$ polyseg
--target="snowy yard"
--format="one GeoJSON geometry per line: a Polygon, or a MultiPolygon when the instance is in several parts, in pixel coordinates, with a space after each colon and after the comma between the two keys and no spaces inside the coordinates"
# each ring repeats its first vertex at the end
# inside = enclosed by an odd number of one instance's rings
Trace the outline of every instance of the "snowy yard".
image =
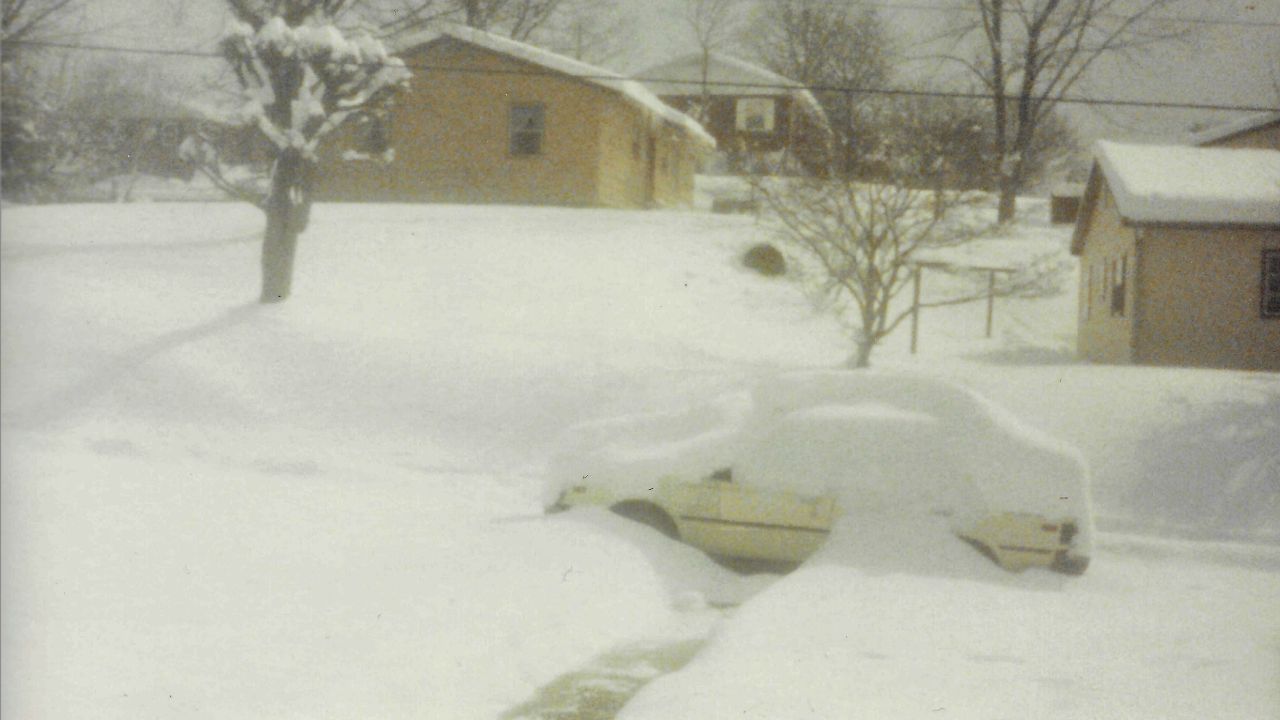
{"type": "MultiPolygon", "coordinates": [[[[0,221],[2,628],[0,716],[42,718],[499,717],[533,698],[547,683],[639,642],[704,643],[687,665],[642,687],[619,717],[1160,718],[1268,720],[1280,711],[1280,375],[1092,366],[1072,362],[1075,284],[1054,297],[997,302],[995,338],[983,338],[984,307],[969,304],[925,313],[918,356],[901,332],[872,358],[877,366],[943,377],[992,397],[1034,426],[1077,445],[1092,465],[1099,538],[1092,568],[1081,578],[999,572],[947,534],[882,525],[831,546],[788,577],[732,575],[693,550],[602,512],[541,516],[546,464],[566,428],[582,421],[687,407],[787,370],[839,366],[852,349],[839,326],[786,280],[764,280],[736,262],[761,233],[751,219],[694,212],[630,212],[489,207],[320,205],[300,247],[294,297],[280,307],[256,305],[261,214],[245,205],[189,204],[6,207],[0,221]],[[941,554],[924,565],[849,551],[852,547],[903,547],[925,537],[941,554]]],[[[1013,233],[989,240],[984,252],[1004,258],[1066,248],[1067,230],[1028,217],[1013,233]]],[[[926,277],[926,293],[946,293],[960,279],[926,277]]]]}

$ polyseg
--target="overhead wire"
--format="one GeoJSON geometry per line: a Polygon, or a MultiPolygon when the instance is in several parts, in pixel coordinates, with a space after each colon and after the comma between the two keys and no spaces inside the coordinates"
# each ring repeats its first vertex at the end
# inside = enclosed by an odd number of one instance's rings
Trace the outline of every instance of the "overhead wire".
{"type": "MultiPolygon", "coordinates": [[[[717,80],[708,84],[737,88],[744,91],[774,90],[789,93],[804,89],[814,93],[983,100],[992,99],[989,92],[931,90],[885,87],[861,87],[788,83],[725,81],[717,80]]],[[[543,77],[548,76],[570,77],[578,80],[615,82],[628,80],[643,83],[701,86],[702,80],[621,75],[616,73],[600,74],[571,74],[548,69],[503,69],[488,67],[474,67],[405,62],[400,66],[413,70],[442,73],[543,77]]],[[[1266,112],[1280,110],[1278,106],[1231,103],[1194,103],[1182,101],[1171,101],[1066,96],[1052,99],[1055,104],[1179,110],[1266,112]]],[[[12,43],[26,46],[77,51],[209,59],[223,59],[220,53],[209,51],[135,47],[33,40],[21,40],[12,43]]],[[[367,66],[391,67],[391,63],[383,61],[360,63],[367,66]]],[[[1016,99],[1016,95],[1006,95],[1005,99],[1016,99]]]]}

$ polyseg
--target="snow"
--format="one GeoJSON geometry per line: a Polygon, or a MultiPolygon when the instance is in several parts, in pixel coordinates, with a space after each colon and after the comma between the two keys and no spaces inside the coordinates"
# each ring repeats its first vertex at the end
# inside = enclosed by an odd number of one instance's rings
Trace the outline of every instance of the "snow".
{"type": "Polygon", "coordinates": [[[244,65],[236,75],[241,81],[242,107],[235,115],[240,121],[255,124],[267,139],[279,149],[295,148],[311,156],[325,136],[342,125],[351,114],[351,109],[360,107],[371,97],[391,86],[403,83],[410,76],[401,59],[389,56],[381,42],[362,30],[349,37],[320,14],[302,25],[292,26],[280,15],[266,18],[256,32],[247,24],[237,21],[232,24],[225,37],[238,63],[244,65]],[[276,83],[266,65],[281,62],[294,65],[303,75],[296,85],[295,96],[287,99],[275,97],[276,83]],[[280,126],[265,111],[278,101],[290,103],[289,127],[280,126]],[[324,108],[324,97],[333,97],[335,108],[324,108]],[[322,66],[327,72],[316,72],[322,66]],[[327,88],[328,81],[336,84],[327,88]]]}
{"type": "Polygon", "coordinates": [[[754,380],[755,386],[681,412],[616,418],[573,429],[552,465],[550,497],[589,476],[593,483],[611,485],[624,495],[641,494],[656,478],[672,475],[694,482],[720,468],[731,467],[736,480],[753,487],[780,488],[807,495],[833,495],[844,512],[858,516],[930,516],[942,512],[959,528],[1001,512],[1033,512],[1051,519],[1074,517],[1080,522],[1079,551],[1088,557],[1094,540],[1087,468],[1078,451],[1018,421],[1008,412],[958,385],[925,376],[862,371],[808,371],[766,375],[754,380]]]}
{"type": "Polygon", "coordinates": [[[1123,217],[1134,222],[1187,223],[1280,226],[1280,151],[1247,149],[1138,145],[1101,141],[1097,144],[1095,155],[1123,217]]]}
{"type": "MultiPolygon", "coordinates": [[[[1098,532],[1092,566],[1083,578],[1000,571],[954,538],[938,520],[869,514],[840,524],[820,555],[789,577],[732,575],[684,545],[597,510],[541,515],[547,461],[568,427],[593,427],[609,438],[615,417],[649,419],[633,449],[661,461],[702,433],[743,422],[757,402],[744,393],[768,378],[825,375],[849,355],[848,334],[788,279],[765,279],[738,264],[742,251],[767,237],[751,218],[702,213],[360,204],[318,205],[299,248],[293,298],[270,308],[255,303],[263,215],[253,207],[222,202],[6,207],[0,217],[0,632],[0,715],[7,717],[496,717],[595,657],[699,620],[709,642],[685,669],[656,679],[631,700],[622,717],[822,717],[1275,718],[1280,561],[1275,438],[1280,429],[1280,375],[1263,373],[1088,366],[1070,360],[1076,301],[1071,292],[998,301],[995,338],[983,338],[981,304],[926,311],[916,357],[897,333],[872,358],[880,371],[924,376],[989,397],[1019,420],[1079,448],[1092,470],[1098,532]],[[734,603],[723,623],[704,623],[710,608],[734,603]]],[[[804,422],[926,425],[947,413],[877,399],[804,404],[804,422]]],[[[1069,230],[1048,225],[1044,202],[1023,201],[1028,217],[989,244],[1013,255],[1054,250],[1065,258],[1069,230]]],[[[928,271],[924,297],[941,298],[986,279],[928,271]]],[[[777,407],[802,394],[776,385],[777,407]]],[[[928,391],[921,402],[947,405],[947,395],[928,391]]]]}
{"type": "Polygon", "coordinates": [[[1213,126],[1192,134],[1187,138],[1186,145],[1203,145],[1228,138],[1252,130],[1259,128],[1271,123],[1280,122],[1280,111],[1256,113],[1240,117],[1239,119],[1213,126]]]}
{"type": "Polygon", "coordinates": [[[397,43],[400,53],[442,37],[447,37],[521,60],[613,91],[652,116],[680,128],[696,141],[709,148],[717,146],[715,140],[697,121],[663,102],[641,83],[609,70],[511,39],[462,25],[451,25],[446,28],[413,35],[397,43]]]}
{"type": "Polygon", "coordinates": [[[771,587],[740,609],[684,671],[659,679],[641,691],[619,716],[623,720],[678,717],[719,718],[1050,718],[1266,718],[1275,716],[1275,599],[1280,588],[1273,573],[1218,568],[1193,562],[1180,565],[1175,576],[1160,564],[1133,557],[1117,557],[1083,577],[1056,588],[879,572],[832,562],[815,562],[771,587]],[[1266,616],[1262,637],[1247,628],[1266,616]],[[1200,617],[1179,622],[1187,611],[1200,617]]]}

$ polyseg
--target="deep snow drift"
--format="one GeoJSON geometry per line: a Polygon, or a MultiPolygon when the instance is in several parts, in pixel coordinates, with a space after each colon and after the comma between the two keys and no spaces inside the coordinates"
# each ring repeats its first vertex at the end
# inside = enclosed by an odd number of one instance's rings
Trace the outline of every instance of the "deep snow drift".
{"type": "MultiPolygon", "coordinates": [[[[780,370],[839,366],[851,349],[840,328],[788,281],[768,281],[738,266],[738,254],[761,237],[752,220],[699,214],[421,206],[319,206],[300,250],[295,296],[280,308],[255,305],[260,213],[231,204],[7,207],[0,219],[2,634],[0,713],[6,717],[492,717],[524,700],[541,684],[617,644],[664,632],[706,602],[738,603],[771,580],[731,576],[688,549],[600,513],[540,517],[544,462],[566,427],[598,418],[672,412],[739,390],[780,370]]],[[[1278,572],[1274,555],[1257,547],[1103,536],[1089,576],[1063,584],[1045,574],[943,576],[828,552],[741,606],[692,665],[636,696],[632,717],[799,715],[846,716],[888,708],[922,715],[945,703],[953,715],[991,717],[1008,708],[1054,716],[1275,717],[1278,572]]],[[[981,337],[982,308],[965,306],[925,314],[918,357],[896,336],[874,358],[879,364],[943,376],[991,397],[1031,424],[1080,447],[1092,467],[1101,526],[1253,541],[1278,537],[1275,436],[1280,427],[1280,378],[1266,374],[1086,367],[1068,360],[1075,302],[1067,295],[998,303],[996,338],[981,337]]],[[[990,252],[1065,248],[1065,231],[1032,222],[987,243],[990,252]]],[[[966,277],[926,277],[926,293],[942,293],[966,277]]],[[[875,535],[901,545],[890,526],[875,535]]]]}

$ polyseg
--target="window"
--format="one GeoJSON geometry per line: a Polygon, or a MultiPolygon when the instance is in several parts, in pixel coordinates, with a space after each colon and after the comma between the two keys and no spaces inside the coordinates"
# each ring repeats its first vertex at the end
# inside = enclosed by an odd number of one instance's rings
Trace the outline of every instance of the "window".
{"type": "Polygon", "coordinates": [[[380,116],[370,116],[360,125],[357,143],[359,152],[369,155],[382,155],[390,149],[389,129],[385,118],[380,116]]]}
{"type": "Polygon", "coordinates": [[[1125,311],[1127,268],[1127,256],[1123,256],[1117,261],[1113,261],[1113,283],[1111,297],[1111,316],[1124,317],[1125,311]]]}
{"type": "Polygon", "coordinates": [[[1101,274],[1102,276],[1101,289],[1101,304],[1104,308],[1109,301],[1112,282],[1112,263],[1108,259],[1103,262],[1101,274]]]}
{"type": "Polygon", "coordinates": [[[744,97],[736,100],[736,129],[741,132],[756,133],[772,133],[775,128],[775,104],[773,98],[763,97],[744,97]]]}
{"type": "Polygon", "coordinates": [[[1096,266],[1091,263],[1087,270],[1087,282],[1085,294],[1085,319],[1091,319],[1092,313],[1096,281],[1095,277],[1096,273],[1096,266]]]}
{"type": "Polygon", "coordinates": [[[521,104],[512,106],[510,118],[510,153],[514,156],[532,156],[541,154],[545,127],[544,122],[544,106],[540,104],[521,104]]]}
{"type": "Polygon", "coordinates": [[[1262,294],[1261,313],[1263,318],[1280,318],[1280,249],[1263,250],[1262,261],[1262,294]]]}
{"type": "Polygon", "coordinates": [[[642,143],[643,137],[643,131],[640,125],[635,125],[632,130],[632,152],[633,160],[640,161],[643,156],[643,147],[642,143]]]}

